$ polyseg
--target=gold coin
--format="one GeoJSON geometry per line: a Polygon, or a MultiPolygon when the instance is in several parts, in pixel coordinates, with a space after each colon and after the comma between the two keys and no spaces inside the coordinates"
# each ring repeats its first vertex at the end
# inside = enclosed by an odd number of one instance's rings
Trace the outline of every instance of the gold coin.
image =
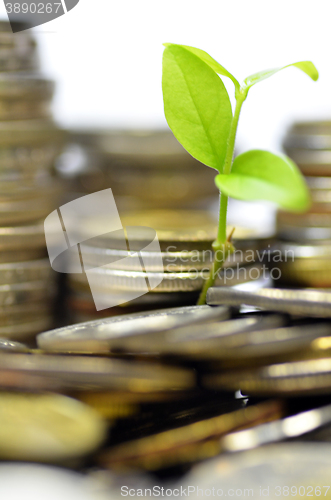
{"type": "Polygon", "coordinates": [[[280,283],[290,285],[315,288],[331,288],[331,255],[329,258],[311,259],[297,259],[293,261],[289,261],[279,262],[277,265],[281,272],[280,283]]]}
{"type": "Polygon", "coordinates": [[[42,259],[33,261],[10,263],[0,264],[0,285],[5,284],[7,285],[32,281],[48,281],[53,277],[53,272],[48,259],[42,259]]]}
{"type": "Polygon", "coordinates": [[[104,422],[94,410],[78,401],[61,395],[51,394],[25,394],[0,392],[0,456],[2,460],[13,460],[47,462],[60,462],[84,456],[93,451],[101,445],[106,436],[106,426],[104,422]]]}
{"type": "Polygon", "coordinates": [[[150,470],[155,470],[166,467],[193,462],[212,457],[220,453],[220,438],[233,430],[248,427],[252,427],[260,423],[276,419],[282,415],[282,403],[272,401],[255,406],[249,407],[184,426],[126,443],[112,448],[101,456],[101,463],[105,466],[112,469],[143,468],[150,470]]]}
{"type": "Polygon", "coordinates": [[[52,326],[53,320],[50,314],[44,315],[39,313],[34,317],[22,318],[13,324],[0,325],[0,337],[3,337],[14,340],[25,340],[30,339],[38,333],[44,331],[52,326]]]}
{"type": "Polygon", "coordinates": [[[39,354],[6,354],[0,355],[0,372],[17,376],[21,381],[23,390],[25,382],[30,388],[30,376],[42,379],[43,388],[47,389],[56,386],[60,389],[113,391],[126,391],[134,393],[161,392],[179,392],[191,389],[195,386],[195,373],[191,370],[161,365],[156,363],[134,362],[97,357],[67,356],[39,354]],[[25,379],[19,375],[24,375],[25,379]]]}
{"type": "Polygon", "coordinates": [[[23,304],[27,302],[33,302],[47,300],[54,294],[54,286],[51,286],[49,282],[39,281],[35,281],[33,282],[19,283],[11,285],[0,285],[0,306],[10,306],[18,304],[23,304]]]}
{"type": "Polygon", "coordinates": [[[204,382],[205,386],[215,388],[221,388],[229,390],[236,390],[240,389],[243,394],[256,395],[291,395],[295,396],[327,394],[331,393],[331,358],[323,358],[319,359],[312,359],[282,363],[266,366],[255,370],[231,372],[209,375],[205,377],[204,382]]]}
{"type": "Polygon", "coordinates": [[[65,136],[65,132],[61,130],[50,120],[25,120],[27,121],[0,122],[0,147],[10,148],[25,147],[23,146],[35,147],[36,145],[57,144],[62,144],[65,136]]]}

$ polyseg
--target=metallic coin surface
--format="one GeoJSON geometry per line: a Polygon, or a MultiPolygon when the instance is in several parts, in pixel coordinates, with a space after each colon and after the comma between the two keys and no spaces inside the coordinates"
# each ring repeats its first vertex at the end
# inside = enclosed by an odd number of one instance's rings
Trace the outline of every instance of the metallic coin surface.
{"type": "Polygon", "coordinates": [[[213,321],[228,319],[230,313],[228,308],[224,307],[212,308],[208,306],[186,306],[160,310],[150,311],[121,316],[117,316],[66,327],[46,332],[38,336],[37,341],[39,347],[44,350],[49,351],[62,351],[60,350],[82,352],[86,351],[95,353],[109,352],[110,345],[116,338],[120,339],[127,336],[132,336],[133,333],[137,334],[153,333],[156,335],[160,332],[174,328],[213,321]]]}
{"type": "Polygon", "coordinates": [[[231,455],[227,454],[207,461],[194,467],[180,484],[183,489],[192,487],[190,498],[195,500],[201,497],[201,491],[209,493],[214,488],[215,496],[232,496],[233,492],[254,498],[265,496],[272,499],[283,498],[288,495],[295,497],[310,495],[314,496],[325,495],[326,499],[330,497],[329,478],[329,473],[331,462],[331,445],[326,443],[289,443],[271,445],[231,455]]]}
{"type": "Polygon", "coordinates": [[[220,305],[239,306],[243,304],[250,305],[269,310],[310,317],[318,317],[327,318],[331,317],[331,293],[327,291],[313,290],[270,289],[264,288],[252,293],[238,290],[231,288],[213,287],[208,290],[207,301],[208,305],[220,305]]]}
{"type": "MultiPolygon", "coordinates": [[[[145,292],[147,287],[152,293],[177,292],[192,292],[201,290],[202,286],[209,275],[209,270],[198,271],[194,269],[187,272],[171,272],[167,273],[128,271],[100,268],[96,268],[88,271],[88,281],[84,274],[71,274],[71,283],[79,289],[79,284],[83,289],[89,287],[88,282],[93,286],[94,293],[99,295],[110,293],[118,292],[138,291],[145,292]],[[157,282],[157,286],[152,285],[157,282]]],[[[236,266],[222,269],[218,274],[215,281],[216,285],[233,286],[270,276],[266,265],[256,264],[241,267],[238,263],[236,266]]]]}
{"type": "MultiPolygon", "coordinates": [[[[290,353],[296,353],[310,346],[313,340],[324,335],[331,335],[331,327],[328,323],[285,327],[281,325],[285,319],[281,317],[249,317],[245,318],[227,321],[217,324],[205,325],[199,332],[197,327],[192,327],[191,334],[183,329],[169,332],[165,337],[166,346],[160,346],[160,351],[179,355],[193,357],[197,360],[205,359],[222,361],[220,366],[223,367],[235,364],[236,367],[243,365],[255,366],[259,364],[264,364],[273,358],[281,358],[290,353]]],[[[149,351],[155,343],[155,349],[158,345],[157,339],[145,350],[149,351]]],[[[217,364],[211,366],[217,368],[217,364]]]]}
{"type": "MultiPolygon", "coordinates": [[[[144,355],[165,356],[178,357],[182,359],[194,359],[198,361],[227,359],[227,348],[232,346],[235,348],[240,345],[240,340],[246,339],[250,331],[257,333],[258,330],[263,330],[262,337],[265,332],[264,328],[281,325],[284,319],[279,316],[262,317],[264,316],[249,316],[244,318],[212,322],[198,325],[193,324],[188,327],[177,328],[173,328],[167,331],[158,333],[158,335],[148,333],[137,335],[136,333],[121,338],[109,339],[109,346],[111,351],[138,353],[144,355]]],[[[319,331],[324,332],[329,330],[325,328],[319,331]]]]}
{"type": "Polygon", "coordinates": [[[256,425],[261,422],[269,421],[279,417],[282,413],[282,403],[272,401],[232,412],[160,433],[134,441],[129,442],[113,448],[102,455],[101,462],[107,467],[116,469],[132,467],[141,467],[150,470],[155,470],[166,467],[199,460],[220,454],[220,437],[235,429],[256,425]]]}
{"type": "Polygon", "coordinates": [[[79,356],[67,356],[39,354],[0,353],[0,376],[3,386],[7,376],[10,384],[10,375],[18,380],[21,388],[30,388],[31,381],[35,380],[35,387],[47,389],[56,387],[60,390],[68,389],[85,391],[90,390],[128,391],[133,393],[160,392],[178,392],[190,389],[195,386],[195,376],[194,371],[162,365],[155,363],[134,362],[97,357],[79,356]]]}
{"type": "Polygon", "coordinates": [[[32,261],[11,263],[7,264],[0,264],[0,285],[6,285],[26,282],[33,281],[40,281],[44,280],[47,281],[51,279],[53,273],[48,259],[44,259],[32,261]]]}
{"type": "Polygon", "coordinates": [[[13,323],[0,326],[0,336],[15,340],[23,340],[30,339],[35,336],[35,334],[39,333],[52,326],[54,321],[49,313],[47,315],[43,314],[37,314],[36,316],[18,319],[17,324],[13,323]]]}
{"type": "Polygon", "coordinates": [[[25,121],[6,121],[0,122],[0,148],[5,147],[7,148],[12,147],[17,148],[18,143],[21,147],[28,146],[44,145],[48,143],[62,144],[65,134],[50,120],[27,120],[25,121]]]}
{"type": "Polygon", "coordinates": [[[300,361],[296,361],[271,365],[252,370],[239,370],[235,372],[227,372],[205,376],[204,384],[208,387],[239,390],[244,394],[257,395],[289,395],[298,396],[314,394],[331,394],[331,358],[322,358],[300,361]]]}
{"type": "Polygon", "coordinates": [[[51,394],[31,394],[9,393],[1,392],[0,397],[0,455],[2,460],[10,460],[56,462],[79,457],[86,455],[101,445],[106,436],[106,425],[94,410],[78,401],[61,395],[51,394]]]}
{"type": "Polygon", "coordinates": [[[49,283],[42,281],[36,281],[30,282],[19,283],[11,285],[0,285],[0,306],[9,306],[17,304],[22,304],[28,302],[34,302],[38,300],[46,300],[50,298],[54,293],[54,287],[49,283]]]}
{"type": "Polygon", "coordinates": [[[229,434],[222,439],[221,444],[222,451],[242,451],[259,447],[267,444],[276,443],[288,439],[292,439],[315,431],[331,424],[331,405],[330,405],[306,411],[280,420],[259,425],[252,429],[235,432],[229,434]]]}
{"type": "Polygon", "coordinates": [[[28,349],[24,344],[17,342],[8,339],[0,338],[0,350],[3,351],[22,352],[26,352],[29,350],[28,349]]]}

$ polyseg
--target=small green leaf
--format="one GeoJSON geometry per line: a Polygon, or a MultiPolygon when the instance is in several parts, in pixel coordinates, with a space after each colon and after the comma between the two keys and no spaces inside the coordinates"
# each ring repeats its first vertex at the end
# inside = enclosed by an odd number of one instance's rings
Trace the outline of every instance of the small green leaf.
{"type": "Polygon", "coordinates": [[[276,203],[283,208],[292,211],[301,212],[309,208],[310,202],[309,192],[304,180],[298,168],[291,159],[285,156],[279,156],[267,151],[257,150],[252,150],[238,156],[234,161],[231,173],[226,175],[222,174],[216,176],[215,180],[216,184],[220,191],[226,195],[237,199],[248,200],[268,200],[276,203]]]}
{"type": "Polygon", "coordinates": [[[194,54],[211,67],[216,73],[227,77],[231,79],[234,84],[236,89],[239,91],[240,85],[236,78],[221,65],[206,52],[200,49],[189,46],[166,43],[163,45],[167,47],[174,46],[181,47],[189,51],[194,54]]]}
{"type": "Polygon", "coordinates": [[[223,82],[211,68],[192,52],[180,46],[170,45],[164,50],[163,61],[163,75],[162,82],[165,116],[169,126],[177,139],[193,157],[210,167],[222,171],[232,117],[231,103],[223,82]]]}
{"type": "Polygon", "coordinates": [[[276,68],[259,72],[249,76],[244,81],[244,87],[248,89],[257,83],[266,79],[278,72],[291,66],[296,67],[308,75],[312,80],[317,81],[319,76],[319,74],[314,64],[310,61],[301,61],[299,62],[290,64],[280,68],[276,68]]]}

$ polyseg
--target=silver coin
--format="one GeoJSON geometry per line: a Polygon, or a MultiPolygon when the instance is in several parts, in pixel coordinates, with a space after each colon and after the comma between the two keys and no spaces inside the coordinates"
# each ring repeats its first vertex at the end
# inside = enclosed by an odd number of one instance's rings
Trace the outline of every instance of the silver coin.
{"type": "Polygon", "coordinates": [[[323,227],[300,227],[293,225],[288,224],[285,226],[278,226],[278,236],[284,240],[288,240],[291,241],[295,240],[301,242],[318,242],[322,241],[331,240],[331,228],[323,227]]]}
{"type": "MultiPolygon", "coordinates": [[[[200,291],[209,274],[209,269],[201,271],[193,269],[186,272],[163,273],[151,272],[126,271],[98,268],[88,271],[88,281],[93,288],[95,293],[104,294],[111,293],[115,291],[146,291],[146,287],[156,293],[163,292],[187,292],[200,291]],[[155,287],[153,283],[159,283],[155,287]]],[[[253,265],[237,267],[225,268],[219,273],[216,279],[216,285],[232,286],[252,281],[269,275],[267,268],[258,263],[253,265]]],[[[74,283],[80,284],[86,287],[88,286],[85,274],[72,274],[70,280],[74,283]]]]}
{"type": "Polygon", "coordinates": [[[223,451],[242,451],[259,447],[265,445],[299,437],[317,430],[323,427],[331,424],[331,405],[330,405],[306,411],[280,420],[259,425],[251,429],[231,433],[221,439],[221,447],[223,451]]]}
{"type": "MultiPolygon", "coordinates": [[[[161,347],[162,351],[180,355],[194,357],[195,359],[222,360],[222,366],[235,363],[236,366],[245,365],[254,366],[261,363],[265,364],[266,360],[289,353],[294,353],[309,346],[314,339],[331,334],[331,328],[330,324],[307,325],[296,327],[284,327],[284,318],[278,316],[264,317],[248,317],[247,318],[232,320],[205,326],[203,332],[193,325],[189,331],[183,329],[169,332],[165,336],[166,345],[161,347]]],[[[145,352],[149,352],[154,347],[157,352],[158,338],[151,340],[145,352]]],[[[213,365],[217,369],[218,365],[213,365]]]]}
{"type": "Polygon", "coordinates": [[[206,492],[206,496],[213,491],[219,496],[232,496],[233,492],[237,492],[237,496],[249,496],[253,498],[267,497],[273,500],[289,495],[294,496],[315,495],[315,487],[317,496],[322,495],[330,496],[329,479],[329,473],[331,465],[331,445],[322,443],[292,443],[290,444],[278,444],[266,446],[245,452],[241,452],[231,455],[227,454],[195,466],[180,484],[184,490],[191,486],[190,498],[196,499],[201,498],[201,490],[206,492]]]}
{"type": "MultiPolygon", "coordinates": [[[[156,272],[164,271],[169,272],[180,272],[187,271],[193,268],[198,270],[211,268],[214,258],[214,254],[212,250],[198,251],[191,251],[167,251],[161,252],[162,268],[160,265],[160,253],[145,251],[140,251],[139,254],[143,261],[145,266],[149,271],[156,272]]],[[[133,254],[134,258],[130,261],[127,257],[131,255],[129,251],[85,245],[81,247],[84,266],[87,268],[100,267],[102,266],[107,269],[133,271],[137,271],[141,270],[141,264],[136,260],[137,254],[133,254]]],[[[245,249],[237,248],[235,252],[226,259],[223,267],[233,267],[239,264],[243,264],[252,263],[255,255],[258,251],[255,243],[251,241],[246,244],[251,248],[245,249]]]]}
{"type": "Polygon", "coordinates": [[[5,351],[20,352],[24,352],[28,351],[28,348],[23,344],[12,340],[1,338],[0,339],[0,351],[5,351]]]}
{"type": "Polygon", "coordinates": [[[38,336],[37,340],[38,346],[42,349],[49,351],[68,350],[78,350],[96,352],[105,352],[109,351],[109,341],[113,342],[115,338],[121,338],[134,334],[154,333],[155,335],[159,332],[192,324],[199,324],[229,318],[229,309],[224,307],[212,308],[208,306],[186,306],[181,307],[137,313],[130,315],[118,316],[66,327],[46,332],[38,336]]]}
{"type": "Polygon", "coordinates": [[[270,317],[255,316],[229,320],[210,322],[202,326],[193,324],[188,327],[173,328],[155,335],[148,332],[137,335],[136,333],[120,338],[109,339],[109,347],[111,351],[128,352],[157,355],[172,356],[188,359],[194,359],[200,361],[226,359],[226,351],[223,355],[223,349],[226,349],[235,344],[240,345],[240,339],[245,338],[253,331],[256,333],[261,330],[265,333],[265,328],[279,325],[283,323],[283,318],[278,316],[270,317]]]}
{"type": "Polygon", "coordinates": [[[218,305],[239,306],[243,304],[250,305],[272,311],[282,312],[301,316],[329,318],[331,315],[331,293],[327,291],[311,290],[271,289],[264,288],[253,293],[237,290],[230,287],[225,288],[219,287],[213,287],[208,290],[207,297],[207,303],[210,305],[218,305]]]}
{"type": "Polygon", "coordinates": [[[284,242],[278,243],[277,248],[282,254],[284,256],[285,262],[290,262],[299,259],[326,258],[330,258],[331,254],[331,242],[326,241],[325,244],[301,244],[294,242],[284,242]]]}

